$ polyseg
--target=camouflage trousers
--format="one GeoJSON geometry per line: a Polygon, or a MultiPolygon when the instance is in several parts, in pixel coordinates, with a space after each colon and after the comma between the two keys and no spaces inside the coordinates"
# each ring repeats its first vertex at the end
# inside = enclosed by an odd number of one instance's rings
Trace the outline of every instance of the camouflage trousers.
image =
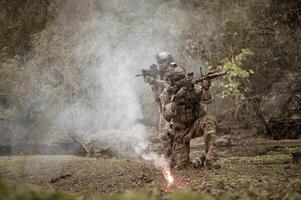
{"type": "Polygon", "coordinates": [[[165,120],[162,115],[163,114],[160,114],[159,129],[159,135],[161,143],[162,144],[165,156],[170,157],[171,153],[171,146],[172,140],[171,136],[172,132],[170,125],[170,123],[165,120]]]}
{"type": "Polygon", "coordinates": [[[205,154],[206,160],[217,160],[217,151],[215,143],[216,139],[216,122],[213,118],[206,116],[199,118],[193,122],[190,126],[186,126],[181,124],[173,124],[172,128],[172,132],[170,140],[171,140],[171,148],[170,161],[171,167],[181,168],[186,166],[190,161],[189,152],[190,154],[190,139],[203,136],[205,145],[205,154]]]}

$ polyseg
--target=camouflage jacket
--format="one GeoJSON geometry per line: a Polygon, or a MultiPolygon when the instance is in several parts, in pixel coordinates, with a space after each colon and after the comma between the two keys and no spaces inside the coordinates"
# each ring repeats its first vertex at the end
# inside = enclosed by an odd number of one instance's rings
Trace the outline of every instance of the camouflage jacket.
{"type": "Polygon", "coordinates": [[[203,89],[201,85],[195,85],[195,86],[194,90],[189,92],[189,95],[186,95],[186,97],[182,97],[176,100],[177,104],[175,112],[172,112],[171,107],[171,102],[174,97],[175,94],[171,93],[169,89],[169,86],[165,87],[160,96],[160,99],[162,107],[162,114],[166,121],[178,124],[188,125],[192,123],[198,118],[203,116],[207,114],[201,104],[202,103],[206,103],[206,104],[210,103],[211,100],[207,101],[204,101],[202,94],[203,89]]]}

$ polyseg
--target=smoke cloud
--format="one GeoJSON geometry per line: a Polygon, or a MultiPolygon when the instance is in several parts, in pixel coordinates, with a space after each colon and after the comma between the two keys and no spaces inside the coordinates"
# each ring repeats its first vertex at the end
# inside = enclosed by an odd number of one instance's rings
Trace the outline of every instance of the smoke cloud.
{"type": "MultiPolygon", "coordinates": [[[[144,84],[142,79],[135,78],[135,74],[140,73],[142,67],[146,67],[155,62],[154,56],[161,51],[168,51],[175,54],[181,45],[180,39],[182,32],[187,24],[184,11],[170,6],[168,3],[157,0],[150,1],[144,0],[128,0],[122,1],[115,0],[111,1],[89,1],[89,3],[82,3],[82,1],[68,1],[66,7],[77,8],[82,12],[87,13],[86,20],[79,23],[74,32],[77,36],[76,46],[72,51],[72,56],[78,59],[73,63],[85,63],[84,72],[81,78],[88,85],[95,84],[95,88],[90,87],[88,92],[94,102],[95,107],[90,110],[75,104],[70,107],[63,112],[56,121],[56,128],[62,128],[76,133],[84,134],[84,137],[90,137],[92,133],[94,138],[99,136],[114,149],[117,150],[123,154],[128,152],[122,147],[135,146],[138,144],[145,149],[146,144],[145,131],[145,127],[137,122],[143,117],[143,112],[142,107],[143,101],[154,101],[152,93],[148,85],[144,84]],[[91,58],[87,64],[86,62],[87,58],[91,58]]],[[[74,23],[69,21],[72,17],[72,13],[66,17],[66,13],[60,13],[58,20],[59,24],[74,23]]],[[[141,151],[136,148],[136,152],[141,151]]]]}
{"type": "MultiPolygon", "coordinates": [[[[148,145],[145,126],[139,122],[145,115],[142,105],[154,105],[153,95],[148,85],[143,82],[142,78],[136,78],[135,74],[140,73],[142,68],[146,68],[155,62],[155,55],[162,51],[168,51],[176,58],[179,48],[183,45],[181,39],[183,32],[189,28],[189,19],[186,11],[178,6],[171,2],[159,0],[92,0],[86,1],[76,0],[60,1],[54,24],[48,27],[52,30],[52,35],[48,36],[47,52],[53,55],[50,67],[55,73],[47,71],[39,72],[39,78],[32,79],[32,85],[39,85],[47,95],[39,95],[39,101],[43,104],[44,111],[51,113],[50,121],[51,127],[47,132],[66,132],[76,134],[87,140],[97,139],[119,154],[127,156],[141,156],[148,160],[156,160],[163,163],[164,158],[147,151],[148,145]],[[49,85],[56,83],[63,86],[62,92],[68,97],[60,105],[53,109],[58,101],[49,95],[49,85]]],[[[38,65],[41,45],[37,46],[33,52],[34,56],[27,65],[38,65]]],[[[46,134],[42,139],[47,140],[50,136],[46,134]]],[[[34,95],[31,100],[33,102],[37,101],[34,95]]],[[[158,110],[157,106],[150,109],[158,110]]]]}

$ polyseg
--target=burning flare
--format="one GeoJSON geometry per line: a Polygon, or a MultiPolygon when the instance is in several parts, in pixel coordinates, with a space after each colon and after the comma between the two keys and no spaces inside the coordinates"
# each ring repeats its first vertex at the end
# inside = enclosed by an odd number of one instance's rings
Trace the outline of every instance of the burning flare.
{"type": "Polygon", "coordinates": [[[163,166],[162,172],[166,181],[167,181],[167,192],[169,189],[169,187],[173,185],[174,181],[174,179],[171,174],[170,167],[168,165],[164,165],[166,166],[163,166]]]}

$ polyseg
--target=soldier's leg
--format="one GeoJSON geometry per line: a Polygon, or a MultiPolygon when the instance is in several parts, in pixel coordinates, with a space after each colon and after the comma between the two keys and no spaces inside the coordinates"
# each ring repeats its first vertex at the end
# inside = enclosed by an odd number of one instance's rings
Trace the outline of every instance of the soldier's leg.
{"type": "MultiPolygon", "coordinates": [[[[202,118],[198,118],[194,123],[191,129],[189,134],[189,138],[185,139],[191,139],[199,137],[202,137],[204,134],[204,119],[202,118]]],[[[207,154],[203,153],[199,157],[193,160],[192,161],[193,166],[196,168],[203,168],[205,163],[206,155],[207,154]]]]}
{"type": "Polygon", "coordinates": [[[163,119],[162,115],[160,115],[159,133],[159,137],[162,145],[163,147],[164,152],[167,157],[169,157],[171,153],[171,149],[172,137],[171,139],[172,131],[170,127],[169,128],[169,123],[163,119]]]}
{"type": "Polygon", "coordinates": [[[170,157],[171,153],[172,143],[171,133],[170,133],[166,131],[162,132],[160,134],[160,140],[163,147],[164,153],[167,157],[170,157]]]}
{"type": "Polygon", "coordinates": [[[178,135],[184,135],[185,130],[181,129],[183,130],[178,130],[174,132],[175,136],[173,141],[172,142],[172,146],[171,157],[172,167],[174,167],[178,169],[181,169],[185,167],[190,163],[189,159],[190,147],[190,142],[185,142],[183,139],[183,137],[175,137],[178,135]]]}
{"type": "Polygon", "coordinates": [[[205,116],[203,119],[203,123],[204,127],[203,130],[204,134],[205,150],[205,154],[206,158],[205,163],[205,167],[209,169],[216,168],[220,168],[220,166],[217,162],[218,158],[216,144],[216,138],[217,140],[216,131],[216,122],[213,118],[205,116]]]}

